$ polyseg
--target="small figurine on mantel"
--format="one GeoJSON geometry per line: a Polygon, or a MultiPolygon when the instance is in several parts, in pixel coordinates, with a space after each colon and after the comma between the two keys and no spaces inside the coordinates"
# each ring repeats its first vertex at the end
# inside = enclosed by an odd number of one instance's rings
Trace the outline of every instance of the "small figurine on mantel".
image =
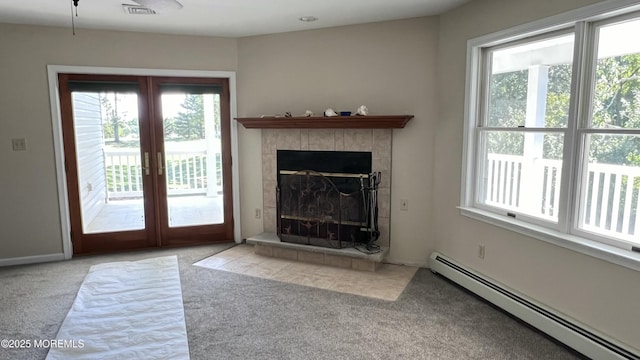
{"type": "Polygon", "coordinates": [[[327,117],[334,117],[339,115],[331,108],[329,108],[324,111],[324,116],[327,117]]]}
{"type": "Polygon", "coordinates": [[[356,111],[356,115],[364,116],[368,115],[368,109],[365,105],[361,105],[356,111]]]}
{"type": "Polygon", "coordinates": [[[306,117],[310,117],[314,115],[313,111],[309,110],[306,110],[303,116],[306,117]]]}

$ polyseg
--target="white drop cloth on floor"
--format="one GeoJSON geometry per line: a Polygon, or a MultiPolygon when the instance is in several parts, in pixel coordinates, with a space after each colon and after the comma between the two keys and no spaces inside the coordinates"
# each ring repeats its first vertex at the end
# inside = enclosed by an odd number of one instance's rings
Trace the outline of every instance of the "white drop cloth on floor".
{"type": "Polygon", "coordinates": [[[176,255],[131,262],[120,262],[106,263],[92,266],[82,285],[74,302],[57,335],[57,342],[52,342],[47,358],[49,360],[66,359],[189,359],[189,352],[178,264],[176,255]]]}

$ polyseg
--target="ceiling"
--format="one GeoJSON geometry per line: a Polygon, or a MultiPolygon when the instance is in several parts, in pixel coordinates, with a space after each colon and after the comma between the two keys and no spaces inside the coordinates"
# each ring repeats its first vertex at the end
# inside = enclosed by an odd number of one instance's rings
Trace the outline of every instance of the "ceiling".
{"type": "MultiPolygon", "coordinates": [[[[295,31],[400,19],[440,14],[471,0],[179,0],[183,5],[183,9],[162,11],[158,9],[156,15],[133,15],[125,13],[121,4],[137,4],[131,0],[79,0],[77,10],[78,16],[74,17],[76,29],[87,28],[177,34],[237,37],[295,31]],[[313,16],[319,19],[313,22],[303,22],[298,19],[304,16],[313,16]]],[[[71,27],[72,0],[0,0],[0,23],[26,24],[71,27]]],[[[153,0],[162,2],[167,0],[153,0]]]]}

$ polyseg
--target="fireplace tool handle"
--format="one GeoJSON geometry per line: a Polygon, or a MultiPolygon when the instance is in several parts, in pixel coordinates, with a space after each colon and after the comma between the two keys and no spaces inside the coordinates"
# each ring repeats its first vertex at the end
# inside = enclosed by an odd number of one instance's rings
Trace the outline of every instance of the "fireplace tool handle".
{"type": "Polygon", "coordinates": [[[365,195],[365,188],[361,177],[361,186],[365,208],[365,213],[367,220],[367,230],[368,240],[366,248],[370,252],[373,248],[373,244],[379,237],[380,233],[378,227],[378,206],[377,193],[378,187],[381,181],[381,172],[373,172],[369,174],[369,183],[367,188],[369,196],[366,199],[365,195]]]}

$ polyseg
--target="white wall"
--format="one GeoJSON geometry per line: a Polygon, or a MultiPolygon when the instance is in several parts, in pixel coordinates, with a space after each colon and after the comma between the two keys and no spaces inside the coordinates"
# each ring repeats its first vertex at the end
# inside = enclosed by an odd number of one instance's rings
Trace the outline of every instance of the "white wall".
{"type": "Polygon", "coordinates": [[[432,170],[435,175],[433,211],[436,229],[436,247],[438,251],[509,286],[630,346],[640,349],[640,312],[637,307],[640,302],[640,277],[638,272],[546,243],[461,216],[456,206],[460,204],[460,185],[464,113],[466,43],[469,39],[597,2],[592,0],[541,0],[537,1],[519,0],[475,0],[440,17],[440,25],[438,78],[440,113],[436,120],[435,163],[432,170]],[[485,260],[476,257],[478,243],[486,244],[485,260]]]}
{"type": "MultiPolygon", "coordinates": [[[[434,249],[431,221],[433,149],[434,135],[433,129],[436,113],[436,86],[437,18],[420,18],[407,20],[253,37],[238,39],[238,116],[258,116],[262,114],[283,114],[287,111],[301,115],[307,108],[320,115],[327,108],[355,111],[358,106],[365,104],[372,114],[415,114],[405,129],[393,130],[390,244],[391,251],[388,259],[393,262],[426,265],[429,253],[434,249]],[[399,211],[399,202],[402,198],[409,199],[409,211],[399,211]]],[[[263,231],[261,220],[253,217],[255,208],[262,208],[261,181],[261,130],[248,130],[239,126],[240,150],[243,162],[241,171],[247,176],[241,176],[243,236],[254,235],[263,231]]]]}
{"type": "Polygon", "coordinates": [[[0,262],[4,259],[62,253],[62,240],[53,147],[52,122],[50,109],[46,66],[50,64],[113,67],[235,71],[237,62],[237,40],[209,37],[158,35],[125,32],[80,30],[72,37],[71,29],[0,24],[0,80],[0,186],[0,262]],[[12,152],[11,138],[25,138],[27,142],[27,152],[12,152]]]}
{"type": "Polygon", "coordinates": [[[77,93],[72,95],[75,136],[75,140],[77,151],[78,178],[83,224],[86,229],[106,203],[107,194],[105,173],[103,129],[100,97],[98,93],[77,93]]]}

